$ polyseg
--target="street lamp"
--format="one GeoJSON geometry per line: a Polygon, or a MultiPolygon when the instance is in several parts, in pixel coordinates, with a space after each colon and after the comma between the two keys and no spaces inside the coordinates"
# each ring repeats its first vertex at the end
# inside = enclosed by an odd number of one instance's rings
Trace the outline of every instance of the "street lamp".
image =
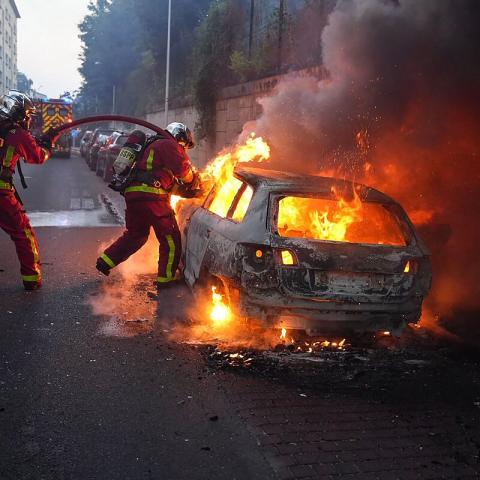
{"type": "Polygon", "coordinates": [[[172,0],[169,0],[168,7],[168,19],[167,40],[167,44],[166,67],[166,75],[165,98],[165,110],[164,112],[165,116],[164,125],[166,126],[168,123],[169,96],[169,87],[170,65],[170,54],[171,32],[171,18],[172,0]]]}

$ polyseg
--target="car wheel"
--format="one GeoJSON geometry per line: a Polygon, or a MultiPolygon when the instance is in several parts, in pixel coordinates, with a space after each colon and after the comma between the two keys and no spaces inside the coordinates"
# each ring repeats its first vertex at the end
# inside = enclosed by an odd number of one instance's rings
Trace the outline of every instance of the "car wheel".
{"type": "MultiPolygon", "coordinates": [[[[259,324],[252,319],[241,315],[235,311],[235,307],[239,299],[235,298],[228,286],[222,279],[207,272],[202,272],[199,279],[193,286],[193,294],[197,305],[211,305],[212,301],[212,287],[216,287],[216,292],[223,296],[222,300],[224,304],[228,306],[230,310],[235,322],[239,328],[234,329],[244,332],[246,338],[254,331],[256,332],[259,324]]],[[[201,307],[198,311],[198,322],[205,323],[205,310],[201,307]]]]}

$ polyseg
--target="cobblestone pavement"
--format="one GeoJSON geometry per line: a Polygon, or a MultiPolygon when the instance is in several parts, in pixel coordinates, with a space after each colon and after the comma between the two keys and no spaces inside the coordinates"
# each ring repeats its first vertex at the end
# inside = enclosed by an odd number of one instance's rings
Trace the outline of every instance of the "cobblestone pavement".
{"type": "Polygon", "coordinates": [[[315,363],[295,356],[264,357],[250,368],[237,368],[237,373],[227,370],[222,371],[225,388],[235,408],[257,440],[257,444],[280,479],[362,479],[480,479],[479,449],[480,445],[480,402],[477,359],[453,349],[432,349],[424,351],[404,349],[396,350],[383,349],[362,355],[329,354],[325,360],[318,356],[315,363]]]}

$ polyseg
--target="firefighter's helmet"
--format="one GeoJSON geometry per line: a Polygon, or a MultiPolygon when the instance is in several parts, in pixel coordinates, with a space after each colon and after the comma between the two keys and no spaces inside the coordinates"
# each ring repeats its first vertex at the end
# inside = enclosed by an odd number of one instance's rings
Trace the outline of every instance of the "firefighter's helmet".
{"type": "Polygon", "coordinates": [[[166,129],[177,141],[181,145],[186,149],[190,149],[194,147],[195,143],[192,134],[190,130],[185,124],[177,122],[173,122],[168,125],[166,129]]]}
{"type": "Polygon", "coordinates": [[[27,129],[30,127],[31,118],[36,112],[36,108],[32,100],[26,95],[17,91],[10,91],[9,93],[0,97],[0,116],[7,118],[27,129]]]}

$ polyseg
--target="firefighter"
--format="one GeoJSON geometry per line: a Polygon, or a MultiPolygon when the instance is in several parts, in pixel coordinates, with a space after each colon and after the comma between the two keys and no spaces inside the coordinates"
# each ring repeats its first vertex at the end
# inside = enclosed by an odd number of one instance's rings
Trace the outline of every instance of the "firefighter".
{"type": "Polygon", "coordinates": [[[49,135],[44,135],[38,141],[29,133],[32,117],[36,112],[35,106],[29,97],[19,92],[12,91],[0,98],[0,228],[8,234],[14,242],[21,267],[21,274],[25,290],[35,290],[41,287],[42,281],[38,248],[36,237],[12,181],[13,175],[18,162],[21,157],[28,163],[35,164],[42,164],[49,158],[52,145],[52,140],[49,135]]]}
{"type": "MultiPolygon", "coordinates": [[[[181,236],[173,210],[170,205],[170,195],[175,186],[181,184],[192,192],[198,190],[199,184],[198,176],[193,168],[186,151],[194,147],[193,135],[183,123],[173,122],[166,127],[167,137],[156,136],[148,140],[141,150],[132,172],[130,181],[123,192],[126,202],[126,229],[122,236],[118,239],[97,259],[96,268],[105,275],[109,275],[110,270],[126,260],[146,243],[152,226],[159,243],[158,275],[156,281],[157,289],[161,290],[174,284],[181,254],[181,236]]],[[[131,151],[139,150],[139,133],[134,131],[125,146],[131,146],[131,151]]]]}

